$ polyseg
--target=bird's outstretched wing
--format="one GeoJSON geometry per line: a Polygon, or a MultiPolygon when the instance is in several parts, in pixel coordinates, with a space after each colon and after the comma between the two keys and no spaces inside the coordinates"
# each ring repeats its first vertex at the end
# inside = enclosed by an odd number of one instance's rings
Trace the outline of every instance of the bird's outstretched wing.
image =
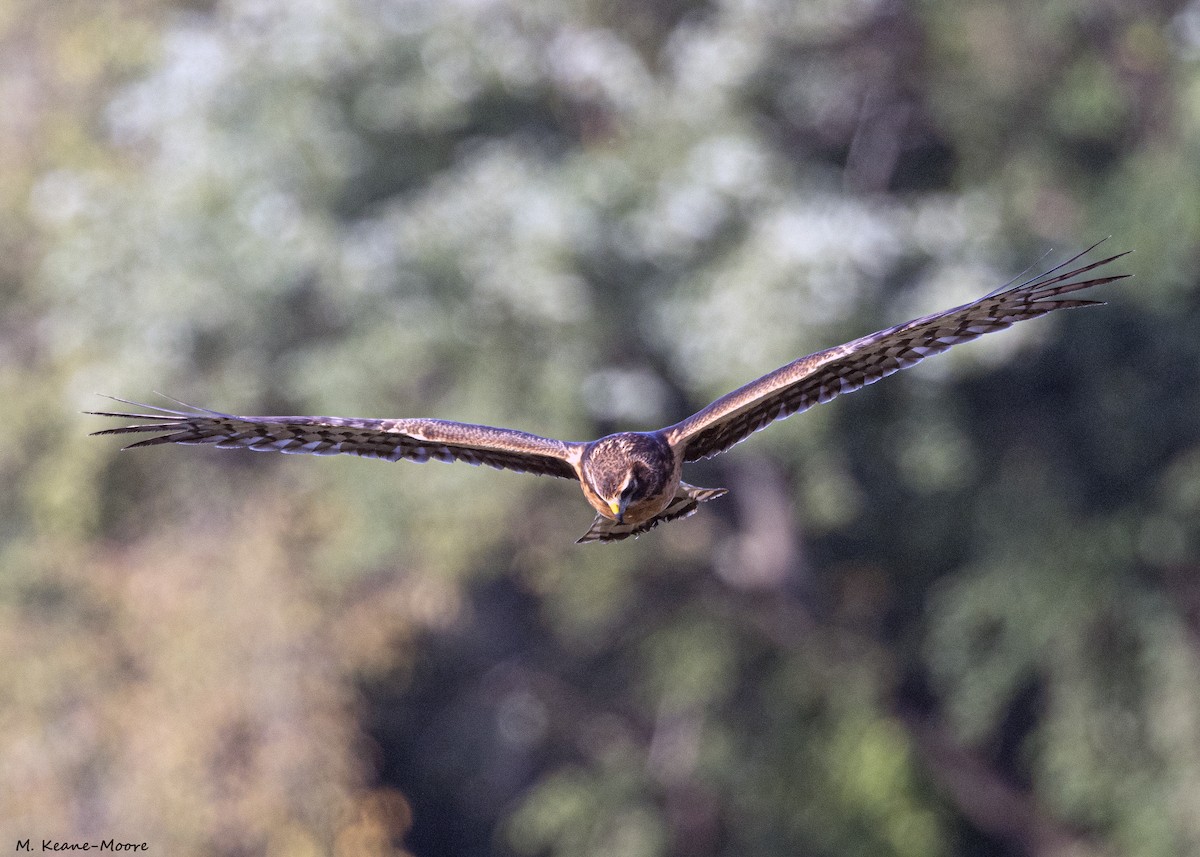
{"type": "Polygon", "coordinates": [[[682,444],[684,461],[693,461],[718,455],[773,422],[829,400],[842,393],[851,392],[958,344],[1055,310],[1102,303],[1090,300],[1060,299],[1063,295],[1128,277],[1127,273],[1079,280],[1081,276],[1125,256],[1126,252],[1062,272],[1098,245],[1094,245],[1055,268],[1016,285],[1004,287],[976,301],[899,325],[797,360],[722,397],[681,422],[664,429],[668,441],[677,448],[682,444]]]}
{"type": "Polygon", "coordinates": [[[577,480],[575,465],[584,445],[546,438],[514,430],[431,419],[367,419],[312,416],[235,416],[183,404],[189,410],[172,410],[119,399],[113,399],[146,411],[142,413],[88,412],[97,415],[140,421],[136,424],[98,431],[93,435],[110,435],[149,432],[157,435],[130,445],[126,449],[167,443],[188,444],[212,444],[220,448],[240,448],[296,454],[330,455],[342,453],[390,460],[462,462],[577,480]]]}

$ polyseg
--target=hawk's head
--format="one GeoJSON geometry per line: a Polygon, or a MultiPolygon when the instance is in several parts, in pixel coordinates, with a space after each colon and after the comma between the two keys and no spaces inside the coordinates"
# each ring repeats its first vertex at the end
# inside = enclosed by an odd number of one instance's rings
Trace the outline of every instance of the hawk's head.
{"type": "Polygon", "coordinates": [[[602,514],[622,523],[628,510],[636,509],[640,512],[653,506],[653,515],[673,496],[674,457],[668,444],[660,435],[652,433],[621,433],[604,437],[588,445],[582,459],[583,477],[603,505],[593,503],[602,514]]]}

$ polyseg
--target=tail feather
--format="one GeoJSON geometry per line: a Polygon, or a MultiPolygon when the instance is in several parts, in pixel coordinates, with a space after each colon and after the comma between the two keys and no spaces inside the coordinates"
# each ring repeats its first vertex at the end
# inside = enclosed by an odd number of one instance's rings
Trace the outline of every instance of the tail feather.
{"type": "Polygon", "coordinates": [[[727,489],[721,488],[710,489],[697,487],[681,482],[674,498],[663,511],[649,520],[635,525],[620,523],[598,514],[588,531],[577,540],[577,544],[596,542],[609,542],[622,540],[631,536],[635,537],[663,523],[688,517],[697,511],[699,504],[723,495],[727,493],[727,489]]]}

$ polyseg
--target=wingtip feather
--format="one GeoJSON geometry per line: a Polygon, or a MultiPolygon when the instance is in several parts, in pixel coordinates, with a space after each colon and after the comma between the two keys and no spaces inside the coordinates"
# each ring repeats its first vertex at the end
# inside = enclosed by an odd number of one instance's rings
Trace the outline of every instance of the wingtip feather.
{"type": "Polygon", "coordinates": [[[146,439],[121,447],[121,451],[131,450],[137,448],[154,446],[173,442],[169,436],[159,436],[146,439]]]}

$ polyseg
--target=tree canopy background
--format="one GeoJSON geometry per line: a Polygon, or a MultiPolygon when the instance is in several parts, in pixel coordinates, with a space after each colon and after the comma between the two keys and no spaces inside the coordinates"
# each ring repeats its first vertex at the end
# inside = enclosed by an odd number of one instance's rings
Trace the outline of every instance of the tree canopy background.
{"type": "Polygon", "coordinates": [[[850,0],[227,0],[10,0],[0,5],[0,383],[7,435],[0,456],[0,840],[147,841],[153,854],[304,855],[1129,855],[1200,855],[1200,3],[850,0]],[[574,546],[592,517],[574,485],[479,469],[160,448],[121,455],[112,439],[87,439],[100,392],[147,400],[155,390],[229,412],[449,417],[580,440],[622,428],[656,428],[794,357],[984,294],[1053,248],[1053,262],[1108,234],[1137,279],[1104,289],[1109,307],[1022,324],[774,427],[688,477],[734,491],[693,518],[616,546],[574,546]]]}

